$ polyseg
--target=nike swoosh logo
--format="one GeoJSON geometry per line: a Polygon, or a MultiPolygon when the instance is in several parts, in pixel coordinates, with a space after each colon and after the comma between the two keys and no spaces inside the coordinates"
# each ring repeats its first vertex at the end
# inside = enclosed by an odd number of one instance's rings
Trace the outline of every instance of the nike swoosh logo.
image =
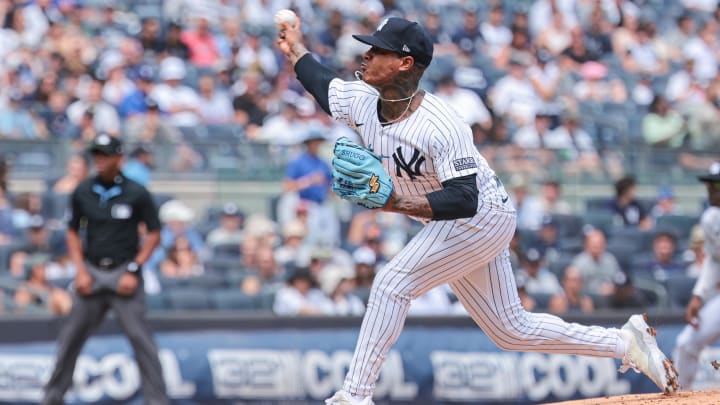
{"type": "Polygon", "coordinates": [[[502,203],[506,203],[509,199],[509,196],[507,196],[501,199],[502,203]]]}
{"type": "Polygon", "coordinates": [[[364,125],[364,123],[360,123],[356,122],[355,125],[356,127],[360,127],[364,125]]]}

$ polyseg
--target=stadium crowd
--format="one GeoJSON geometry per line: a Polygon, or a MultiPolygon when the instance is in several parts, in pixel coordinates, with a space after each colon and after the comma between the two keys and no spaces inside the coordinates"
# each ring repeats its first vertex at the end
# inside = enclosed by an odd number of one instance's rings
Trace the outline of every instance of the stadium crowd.
{"type": "MultiPolygon", "coordinates": [[[[356,134],[325,116],[302,90],[289,66],[273,47],[275,10],[291,6],[298,12],[316,57],[351,79],[367,48],[350,35],[373,32],[385,16],[399,14],[419,21],[434,37],[436,55],[422,84],[452,105],[473,129],[475,142],[494,168],[507,177],[506,185],[518,209],[518,233],[511,247],[519,289],[528,308],[588,312],[601,308],[684,306],[702,254],[702,235],[694,227],[698,214],[679,212],[670,186],[661,187],[655,200],[638,199],[626,159],[629,151],[649,148],[651,164],[705,170],[710,162],[700,154],[720,146],[719,6],[717,1],[612,0],[458,1],[451,0],[335,2],[240,0],[137,0],[118,2],[79,0],[0,0],[0,159],[3,142],[35,140],[56,142],[72,151],[63,176],[49,176],[46,193],[10,193],[12,164],[0,163],[0,287],[6,312],[22,310],[34,303],[55,314],[68,313],[71,301],[66,289],[74,274],[62,239],[67,196],[91,170],[84,146],[100,132],[119,137],[129,146],[125,174],[143,184],[150,184],[158,147],[167,153],[165,170],[178,173],[208,169],[209,156],[201,149],[231,131],[234,141],[285,148],[283,194],[274,201],[271,217],[242,212],[233,202],[198,212],[177,198],[158,199],[163,226],[162,244],[144,270],[150,308],[271,310],[279,314],[361,314],[374,272],[412,237],[418,226],[402,216],[353,208],[331,196],[325,151],[335,138],[356,134]],[[562,198],[562,176],[576,174],[614,181],[616,195],[587,202],[587,210],[575,213],[562,198]]],[[[440,287],[414,302],[410,314],[452,314],[461,311],[448,290],[440,287]]]]}

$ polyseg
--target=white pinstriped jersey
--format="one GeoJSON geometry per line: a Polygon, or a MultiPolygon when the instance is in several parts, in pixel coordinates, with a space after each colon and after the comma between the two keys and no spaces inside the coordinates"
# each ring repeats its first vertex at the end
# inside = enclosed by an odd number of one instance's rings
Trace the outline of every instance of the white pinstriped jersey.
{"type": "Polygon", "coordinates": [[[329,105],[333,118],[355,128],[366,146],[382,157],[383,166],[392,177],[396,193],[400,195],[423,195],[443,188],[441,183],[448,180],[477,173],[477,183],[480,201],[503,203],[507,201],[507,196],[496,175],[474,145],[471,129],[454,110],[436,96],[426,93],[418,109],[407,118],[396,123],[381,125],[378,115],[378,91],[361,81],[346,81],[336,78],[331,81],[329,87],[329,105]]]}
{"type": "Polygon", "coordinates": [[[706,301],[720,294],[720,207],[711,206],[706,209],[701,217],[700,223],[704,236],[704,247],[705,257],[702,266],[701,273],[693,290],[693,294],[701,297],[706,301]]]}

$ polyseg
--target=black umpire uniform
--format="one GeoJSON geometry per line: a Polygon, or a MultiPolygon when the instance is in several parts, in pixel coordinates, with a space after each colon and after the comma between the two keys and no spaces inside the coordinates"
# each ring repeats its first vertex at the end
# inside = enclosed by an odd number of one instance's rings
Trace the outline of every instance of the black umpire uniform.
{"type": "Polygon", "coordinates": [[[142,280],[141,266],[159,242],[160,224],[157,209],[149,192],[141,185],[124,177],[120,171],[122,144],[118,139],[101,133],[91,143],[89,150],[93,155],[98,175],[81,183],[71,195],[71,217],[68,224],[67,240],[70,256],[78,269],[71,313],[59,336],[57,357],[54,370],[46,386],[43,404],[63,404],[64,395],[71,385],[76,361],[85,342],[102,320],[108,309],[113,309],[134,350],[141,376],[144,403],[150,405],[170,404],[166,393],[158,351],[145,319],[145,297],[142,280]],[[141,244],[138,226],[143,222],[148,232],[141,244]],[[81,228],[87,233],[83,244],[79,237],[81,228]]]}

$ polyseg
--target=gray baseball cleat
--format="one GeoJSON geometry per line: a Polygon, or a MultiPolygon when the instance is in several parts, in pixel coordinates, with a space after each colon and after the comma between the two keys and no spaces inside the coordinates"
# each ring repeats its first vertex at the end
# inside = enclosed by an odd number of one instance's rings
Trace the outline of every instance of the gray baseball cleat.
{"type": "Polygon", "coordinates": [[[625,373],[628,369],[632,369],[637,372],[641,372],[649,377],[663,392],[667,394],[678,391],[678,374],[672,362],[662,352],[657,345],[655,337],[655,330],[647,324],[645,315],[632,315],[622,328],[630,338],[626,349],[626,353],[622,360],[622,364],[619,371],[625,373]]]}

